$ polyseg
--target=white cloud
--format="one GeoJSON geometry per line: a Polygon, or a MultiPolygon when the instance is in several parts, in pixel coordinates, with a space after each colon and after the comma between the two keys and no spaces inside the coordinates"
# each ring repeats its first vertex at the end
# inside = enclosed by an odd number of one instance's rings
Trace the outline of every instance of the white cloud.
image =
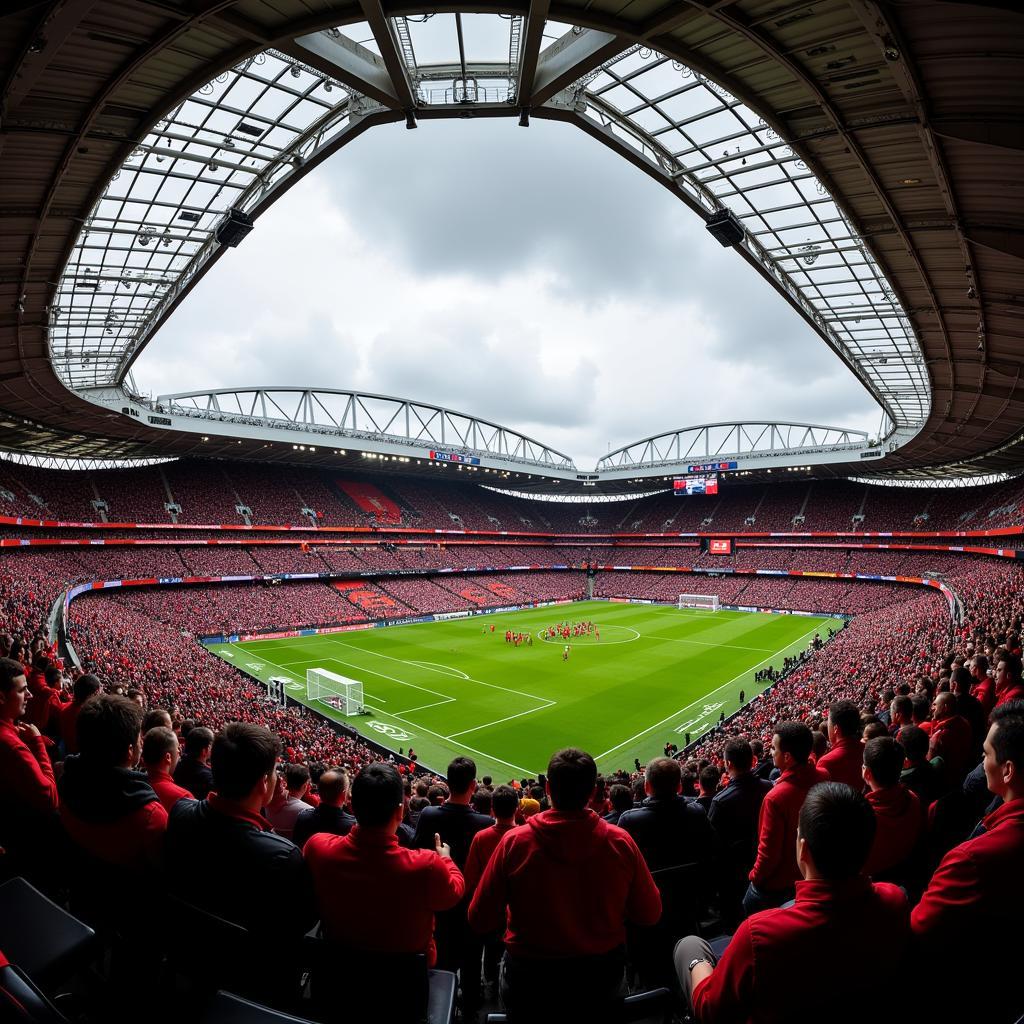
{"type": "Polygon", "coordinates": [[[732,251],[721,249],[677,200],[594,141],[561,125],[537,124],[526,131],[505,122],[426,122],[415,132],[377,128],[306,179],[264,216],[240,248],[227,254],[163,328],[135,368],[140,385],[155,392],[249,385],[288,385],[355,388],[441,404],[508,425],[570,454],[585,469],[604,451],[660,431],[707,422],[759,417],[871,428],[878,418],[874,403],[850,373],[794,311],[732,251]]]}

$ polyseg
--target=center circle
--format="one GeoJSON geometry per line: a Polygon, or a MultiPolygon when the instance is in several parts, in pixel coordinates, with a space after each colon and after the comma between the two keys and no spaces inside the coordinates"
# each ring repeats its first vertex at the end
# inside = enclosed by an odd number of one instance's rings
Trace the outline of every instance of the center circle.
{"type": "Polygon", "coordinates": [[[629,643],[640,639],[641,634],[633,628],[617,625],[609,625],[605,626],[595,627],[597,632],[601,632],[603,637],[599,640],[590,635],[564,638],[559,635],[550,638],[546,629],[539,630],[536,635],[543,642],[557,645],[582,646],[596,646],[629,643]],[[622,637],[617,639],[605,639],[605,634],[622,637]]]}

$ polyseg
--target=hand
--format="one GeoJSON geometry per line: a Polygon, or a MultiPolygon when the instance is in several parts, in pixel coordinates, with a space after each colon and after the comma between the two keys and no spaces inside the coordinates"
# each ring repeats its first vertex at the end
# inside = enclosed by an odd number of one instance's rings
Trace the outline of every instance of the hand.
{"type": "Polygon", "coordinates": [[[451,859],[450,845],[443,843],[439,834],[435,833],[434,839],[435,843],[435,851],[442,859],[451,859]]]}
{"type": "Polygon", "coordinates": [[[40,731],[34,724],[27,722],[20,722],[15,724],[15,728],[18,734],[22,736],[40,736],[40,731]]]}

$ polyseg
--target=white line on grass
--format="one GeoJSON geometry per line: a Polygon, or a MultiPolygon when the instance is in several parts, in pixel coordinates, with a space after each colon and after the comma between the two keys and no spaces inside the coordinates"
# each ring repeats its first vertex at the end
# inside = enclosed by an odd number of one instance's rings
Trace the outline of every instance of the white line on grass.
{"type": "Polygon", "coordinates": [[[446,738],[450,740],[452,737],[464,735],[472,732],[482,730],[511,720],[520,717],[543,710],[548,707],[554,706],[557,702],[553,701],[549,701],[544,705],[508,716],[486,724],[474,727],[451,734],[446,738]]]}
{"type": "Polygon", "coordinates": [[[715,647],[723,649],[733,649],[765,653],[777,653],[776,649],[770,648],[764,648],[750,647],[739,645],[723,644],[707,641],[701,641],[679,638],[672,638],[650,635],[644,635],[640,639],[646,639],[691,644],[715,647]]]}
{"type": "MultiPolygon", "coordinates": [[[[702,696],[658,722],[595,757],[595,761],[599,760],[629,744],[680,715],[691,708],[706,701],[721,690],[733,685],[738,681],[770,660],[766,658],[746,669],[734,678],[702,696]]],[[[820,622],[814,627],[779,651],[773,652],[775,656],[799,643],[807,637],[812,635],[822,627],[820,622]]]]}
{"type": "MultiPolygon", "coordinates": [[[[465,680],[505,692],[512,693],[542,702],[548,699],[536,695],[491,683],[482,680],[467,676],[465,680]]],[[[365,648],[332,639],[331,642],[368,654],[407,665],[414,663],[365,648]]],[[[428,671],[438,672],[441,674],[448,675],[447,671],[435,668],[427,668],[428,671]]],[[[421,667],[426,667],[426,663],[421,663],[421,667]]]]}

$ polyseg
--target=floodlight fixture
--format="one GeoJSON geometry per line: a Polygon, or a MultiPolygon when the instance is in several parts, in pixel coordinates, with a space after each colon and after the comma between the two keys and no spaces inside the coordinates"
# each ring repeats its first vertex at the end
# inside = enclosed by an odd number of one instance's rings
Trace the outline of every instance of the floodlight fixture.
{"type": "Polygon", "coordinates": [[[529,112],[529,108],[523,107],[520,112],[518,123],[519,127],[529,127],[530,121],[529,112]]]}
{"type": "Polygon", "coordinates": [[[232,208],[227,213],[215,231],[216,241],[224,247],[237,247],[253,228],[254,224],[252,217],[246,211],[236,208],[232,208]]]}
{"type": "Polygon", "coordinates": [[[730,210],[724,208],[706,217],[706,228],[715,239],[724,247],[729,247],[739,245],[745,237],[745,231],[738,217],[730,210]]]}
{"type": "Polygon", "coordinates": [[[406,129],[409,130],[416,129],[418,126],[414,110],[406,110],[406,129]]]}

